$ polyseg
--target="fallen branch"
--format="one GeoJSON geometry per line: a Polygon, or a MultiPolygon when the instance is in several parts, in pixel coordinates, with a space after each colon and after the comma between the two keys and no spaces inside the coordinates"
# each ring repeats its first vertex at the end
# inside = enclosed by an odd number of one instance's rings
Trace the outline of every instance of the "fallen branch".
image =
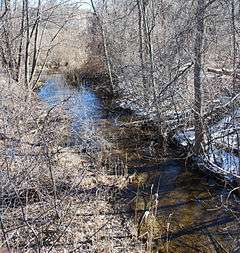
{"type": "Polygon", "coordinates": [[[223,69],[219,69],[208,67],[207,70],[208,72],[217,74],[222,75],[231,76],[236,75],[234,76],[238,79],[240,79],[240,74],[238,73],[234,73],[234,70],[223,69]]]}

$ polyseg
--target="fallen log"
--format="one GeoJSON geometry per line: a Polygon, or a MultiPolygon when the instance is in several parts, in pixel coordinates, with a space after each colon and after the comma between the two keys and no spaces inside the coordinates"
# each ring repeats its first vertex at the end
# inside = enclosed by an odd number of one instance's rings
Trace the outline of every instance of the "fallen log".
{"type": "Polygon", "coordinates": [[[227,146],[226,144],[218,142],[215,143],[215,144],[217,148],[224,150],[224,151],[232,154],[236,156],[239,156],[240,158],[240,150],[236,147],[231,146],[227,146]]]}
{"type": "Polygon", "coordinates": [[[233,108],[233,103],[234,103],[239,100],[239,98],[240,94],[237,94],[236,96],[231,99],[226,103],[224,105],[218,106],[214,108],[209,111],[204,113],[203,118],[209,125],[211,125],[218,122],[226,116],[231,114],[232,106],[233,108]]]}
{"type": "Polygon", "coordinates": [[[236,75],[234,76],[238,79],[240,79],[240,73],[236,73],[236,71],[234,74],[234,70],[223,69],[219,69],[208,67],[207,70],[208,72],[217,74],[222,75],[231,76],[236,75]]]}

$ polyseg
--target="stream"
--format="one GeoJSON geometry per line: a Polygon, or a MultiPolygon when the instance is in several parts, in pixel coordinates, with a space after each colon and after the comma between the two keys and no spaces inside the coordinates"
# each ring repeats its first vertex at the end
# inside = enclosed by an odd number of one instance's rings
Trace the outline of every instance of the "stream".
{"type": "Polygon", "coordinates": [[[66,111],[72,117],[72,130],[77,134],[97,131],[101,133],[105,139],[112,143],[112,149],[103,166],[109,167],[112,173],[116,175],[129,174],[129,186],[116,197],[128,203],[126,210],[129,214],[129,218],[134,220],[139,237],[143,240],[152,242],[152,252],[172,252],[176,253],[207,252],[233,252],[233,246],[234,238],[239,237],[238,227],[233,212],[220,203],[226,198],[226,192],[217,180],[203,173],[178,159],[178,152],[173,148],[166,145],[158,133],[157,127],[134,123],[143,120],[129,110],[125,110],[117,106],[114,99],[105,99],[100,97],[97,92],[91,89],[91,83],[87,83],[80,87],[67,86],[62,75],[55,75],[49,77],[38,93],[39,97],[51,105],[61,104],[65,100],[64,107],[66,111]],[[146,220],[146,214],[150,214],[146,220]]]}

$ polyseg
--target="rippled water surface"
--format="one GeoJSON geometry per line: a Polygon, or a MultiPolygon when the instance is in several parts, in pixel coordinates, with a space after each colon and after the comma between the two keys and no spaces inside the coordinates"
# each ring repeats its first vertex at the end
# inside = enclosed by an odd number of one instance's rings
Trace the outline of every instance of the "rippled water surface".
{"type": "Polygon", "coordinates": [[[76,87],[67,85],[62,75],[54,75],[45,82],[45,84],[39,92],[38,94],[41,99],[47,102],[52,106],[60,104],[63,104],[65,109],[68,111],[73,118],[73,127],[77,128],[83,124],[89,123],[98,119],[102,118],[103,110],[103,106],[100,99],[98,97],[90,88],[86,86],[76,87]]]}
{"type": "Polygon", "coordinates": [[[75,129],[84,124],[90,127],[97,124],[103,136],[111,142],[113,147],[104,164],[111,167],[113,173],[130,173],[129,186],[120,193],[117,200],[128,204],[123,212],[129,214],[129,219],[134,219],[139,237],[146,241],[153,252],[189,253],[194,252],[233,252],[240,232],[238,223],[232,210],[220,203],[227,196],[217,180],[213,179],[175,159],[178,155],[175,149],[166,146],[154,127],[131,124],[139,118],[130,114],[126,115],[118,110],[114,112],[108,107],[113,101],[103,101],[90,87],[71,87],[66,84],[62,76],[54,76],[47,81],[39,93],[39,97],[53,106],[66,101],[63,106],[73,118],[72,124],[75,129]],[[112,114],[109,117],[109,110],[112,114]]]}

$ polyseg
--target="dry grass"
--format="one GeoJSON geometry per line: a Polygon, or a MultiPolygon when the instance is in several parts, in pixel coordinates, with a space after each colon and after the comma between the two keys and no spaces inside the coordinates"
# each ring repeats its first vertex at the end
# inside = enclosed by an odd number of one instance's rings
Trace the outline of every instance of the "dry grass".
{"type": "MultiPolygon", "coordinates": [[[[18,84],[5,77],[1,77],[1,113],[0,117],[1,133],[0,149],[1,171],[1,216],[0,220],[1,230],[0,234],[2,239],[0,246],[20,252],[144,252],[144,247],[138,242],[134,225],[120,212],[122,204],[113,202],[115,194],[126,184],[125,177],[113,176],[108,176],[101,166],[102,160],[101,150],[105,150],[108,144],[104,143],[98,154],[94,153],[94,159],[85,154],[79,152],[84,144],[84,139],[81,145],[71,148],[63,146],[70,133],[68,126],[69,119],[64,115],[64,111],[59,107],[50,108],[38,100],[34,93],[30,98],[24,89],[18,84]]],[[[101,142],[101,138],[95,137],[95,141],[101,142]]]]}

